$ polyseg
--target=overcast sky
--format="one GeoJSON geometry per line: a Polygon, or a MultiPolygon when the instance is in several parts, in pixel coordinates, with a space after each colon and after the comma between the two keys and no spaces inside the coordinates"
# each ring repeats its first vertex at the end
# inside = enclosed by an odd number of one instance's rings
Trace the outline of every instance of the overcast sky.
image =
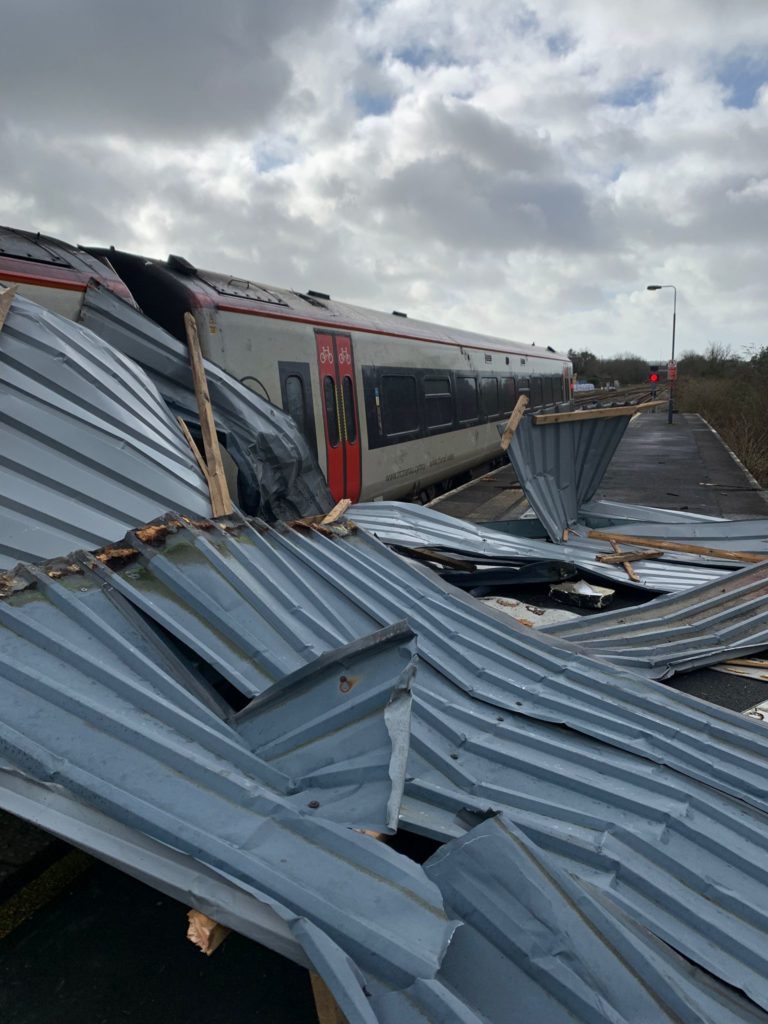
{"type": "Polygon", "coordinates": [[[327,291],[336,298],[559,348],[588,347],[603,356],[625,351],[666,359],[670,340],[672,292],[646,292],[648,282],[678,285],[678,353],[717,341],[741,349],[768,345],[768,1],[755,0],[376,0],[5,0],[0,48],[0,223],[51,233],[73,242],[106,244],[161,257],[173,251],[208,269],[228,270],[268,284],[327,291]]]}

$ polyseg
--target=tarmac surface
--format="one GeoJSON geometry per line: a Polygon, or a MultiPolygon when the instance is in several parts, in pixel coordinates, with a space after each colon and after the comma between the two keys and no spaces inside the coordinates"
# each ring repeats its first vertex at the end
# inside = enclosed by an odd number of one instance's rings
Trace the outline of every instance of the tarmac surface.
{"type": "MultiPolygon", "coordinates": [[[[234,934],[209,958],[185,940],[187,908],[0,811],[0,1019],[6,1024],[107,1024],[121,1022],[178,1024],[314,1024],[317,1020],[307,971],[262,947],[234,934]]],[[[678,414],[669,426],[665,411],[636,417],[631,423],[606,476],[598,497],[731,518],[768,517],[767,499],[713,430],[698,416],[678,414]]],[[[476,522],[518,518],[528,506],[508,464],[431,503],[434,509],[476,522]]],[[[676,678],[677,688],[739,711],[768,697],[765,683],[707,670],[676,678]]]]}

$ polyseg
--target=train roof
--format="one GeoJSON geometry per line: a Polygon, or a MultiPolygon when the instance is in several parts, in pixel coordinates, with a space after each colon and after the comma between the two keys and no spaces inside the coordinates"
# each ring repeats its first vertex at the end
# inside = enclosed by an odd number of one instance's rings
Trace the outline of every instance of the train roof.
{"type": "Polygon", "coordinates": [[[40,284],[55,283],[60,287],[84,288],[88,280],[95,278],[123,297],[133,302],[129,289],[113,268],[88,250],[37,232],[31,232],[0,225],[0,265],[4,278],[30,284],[40,284]]]}
{"type": "Polygon", "coordinates": [[[112,249],[90,249],[93,253],[109,258],[119,272],[128,269],[131,262],[138,261],[147,269],[152,268],[158,275],[169,276],[189,293],[198,305],[212,305],[221,310],[262,315],[267,317],[304,322],[339,330],[355,330],[384,335],[439,342],[484,350],[491,349],[509,354],[555,360],[561,363],[569,363],[568,357],[552,349],[420,320],[398,312],[386,313],[335,300],[323,292],[293,290],[267,285],[236,276],[198,269],[182,257],[171,255],[167,260],[151,259],[112,249]]]}

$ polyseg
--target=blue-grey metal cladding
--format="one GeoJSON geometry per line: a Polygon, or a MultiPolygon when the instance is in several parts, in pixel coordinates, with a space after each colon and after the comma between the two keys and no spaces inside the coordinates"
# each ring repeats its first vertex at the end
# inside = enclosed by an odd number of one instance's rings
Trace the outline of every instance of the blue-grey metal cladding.
{"type": "MultiPolygon", "coordinates": [[[[407,984],[420,974],[434,976],[453,927],[444,914],[438,890],[418,866],[367,837],[332,822],[334,782],[310,779],[304,791],[283,772],[251,753],[244,736],[203,708],[197,716],[184,688],[177,683],[178,705],[170,696],[175,680],[169,675],[156,691],[152,674],[123,651],[128,647],[108,624],[97,620],[98,601],[85,601],[92,589],[110,599],[100,581],[83,570],[42,581],[43,571],[26,581],[16,578],[0,603],[0,756],[9,771],[49,788],[63,787],[73,799],[201,863],[230,890],[232,901],[240,890],[277,909],[284,918],[307,916],[360,964],[396,984],[407,984]]],[[[366,778],[360,778],[354,786],[364,806],[366,778]]],[[[406,650],[399,663],[407,669],[412,656],[406,650]]],[[[390,640],[410,636],[399,627],[390,640]]],[[[364,678],[349,693],[366,690],[364,678]]],[[[337,713],[330,720],[336,729],[343,717],[337,713]]],[[[349,789],[348,778],[334,784],[349,789]]]]}
{"type": "Polygon", "coordinates": [[[507,453],[528,501],[554,542],[562,541],[565,529],[578,523],[580,505],[593,497],[634,413],[631,409],[627,414],[603,418],[592,418],[588,412],[581,414],[585,418],[535,425],[532,413],[525,413],[512,437],[507,453]]]}
{"type": "MultiPolygon", "coordinates": [[[[238,499],[241,509],[269,520],[326,513],[333,503],[327,484],[294,420],[285,412],[256,394],[214,363],[204,360],[206,375],[218,432],[238,468],[238,499]]],[[[191,423],[199,420],[186,346],[111,291],[93,280],[86,291],[80,315],[83,322],[118,351],[138,363],[151,379],[173,412],[191,423]]],[[[175,507],[170,494],[165,509],[175,507]]]]}
{"type": "MultiPolygon", "coordinates": [[[[211,529],[178,528],[165,545],[138,546],[138,562],[109,574],[111,586],[207,661],[214,653],[221,671],[225,666],[218,647],[222,608],[229,611],[228,644],[241,647],[254,636],[269,636],[270,662],[290,665],[404,618],[418,635],[420,665],[415,678],[409,754],[401,818],[405,826],[442,839],[463,833],[462,809],[503,809],[534,840],[575,873],[608,890],[626,912],[686,956],[768,1006],[768,961],[758,937],[768,926],[768,823],[765,819],[768,754],[762,726],[584,655],[569,645],[517,626],[413,567],[361,532],[330,538],[313,531],[277,530],[231,522],[211,529]],[[158,602],[156,580],[174,583],[158,602]]],[[[239,686],[266,685],[264,651],[254,651],[250,681],[235,656],[239,686]]]]}
{"type": "Polygon", "coordinates": [[[768,561],[735,572],[715,583],[677,594],[662,597],[639,607],[582,618],[544,628],[544,632],[575,642],[590,653],[608,659],[615,664],[633,668],[656,679],[666,678],[676,672],[680,672],[757,652],[768,646],[768,561]]]}
{"type": "Polygon", "coordinates": [[[20,561],[50,558],[75,547],[96,548],[162,513],[170,505],[196,515],[210,515],[208,491],[187,444],[153,384],[139,368],[91,332],[17,295],[13,300],[0,336],[0,466],[3,472],[0,499],[0,569],[20,561]]]}
{"type": "Polygon", "coordinates": [[[604,580],[658,592],[677,592],[720,579],[737,568],[738,563],[666,551],[663,559],[632,562],[640,582],[631,581],[622,566],[608,565],[596,561],[597,554],[614,553],[608,542],[586,538],[585,527],[572,531],[567,542],[556,545],[534,537],[515,535],[513,523],[487,524],[483,526],[463,521],[425,507],[390,501],[356,504],[348,511],[352,520],[387,544],[402,547],[424,547],[482,559],[502,565],[508,560],[517,565],[521,560],[546,561],[559,556],[563,561],[604,580]]]}
{"type": "Polygon", "coordinates": [[[764,1016],[744,998],[693,967],[658,941],[648,930],[636,925],[599,890],[572,877],[509,820],[496,816],[475,826],[463,837],[447,844],[425,864],[426,872],[439,885],[449,910],[462,920],[435,979],[417,982],[404,992],[375,994],[372,1002],[382,1024],[397,1024],[414,1004],[429,1021],[480,1019],[508,1024],[536,1021],[558,1024],[580,1022],[672,1022],[693,1024],[764,1020],[764,1016]]]}
{"type": "MultiPolygon", "coordinates": [[[[410,679],[411,709],[400,821],[402,826],[441,839],[464,836],[490,810],[501,811],[522,837],[513,843],[559,879],[565,871],[590,898],[589,927],[604,907],[601,934],[633,971],[649,970],[648,998],[666,1009],[671,988],[681,991],[682,1019],[716,1019],[697,976],[681,979],[676,952],[768,1008],[768,796],[768,754],[762,726],[585,655],[568,643],[517,626],[397,556],[371,537],[341,524],[327,533],[230,520],[195,525],[171,516],[162,524],[129,534],[119,548],[6,577],[1,630],[0,752],[16,774],[45,787],[64,787],[75,801],[206,865],[206,906],[217,916],[209,875],[273,908],[336,990],[351,1021],[391,1020],[397,1006],[400,1020],[503,1020],[500,1001],[481,986],[488,930],[506,921],[520,878],[506,856],[499,878],[482,880],[486,864],[427,886],[421,869],[322,818],[334,808],[333,788],[299,791],[322,805],[297,814],[297,794],[281,790],[323,778],[336,733],[339,782],[344,786],[346,743],[356,763],[354,722],[365,723],[365,705],[355,703],[349,720],[336,712],[345,687],[358,675],[356,642],[370,636],[373,661],[399,649],[400,677],[391,679],[395,719],[374,735],[392,751],[377,763],[394,783],[405,749],[406,717],[398,712],[410,679]],[[469,934],[460,942],[469,960],[444,955],[451,925],[438,891],[442,888],[469,934]],[[216,701],[225,683],[255,705],[229,717],[216,701]],[[377,643],[386,627],[400,631],[401,644],[377,643]],[[419,657],[415,677],[408,631],[416,633],[419,657]],[[481,897],[485,913],[463,914],[473,897],[481,897]],[[265,710],[264,730],[258,733],[259,702],[265,710]],[[268,761],[247,748],[260,742],[268,761]],[[294,681],[281,696],[280,679],[294,681]],[[335,885],[343,897],[330,906],[335,885]]],[[[526,992],[556,991],[567,1006],[582,992],[576,967],[564,986],[559,964],[524,963],[511,934],[498,939],[502,970],[527,970],[526,992]]],[[[158,871],[163,885],[173,885],[172,871],[123,845],[111,856],[128,856],[134,873],[158,871]]],[[[712,983],[708,997],[726,1008],[722,1020],[760,1019],[712,983]]],[[[598,987],[613,990],[621,966],[609,957],[598,987]]],[[[583,1020],[622,1020],[606,999],[602,1018],[585,1002],[583,1020]]],[[[373,675],[370,685],[378,714],[385,691],[373,675]]],[[[345,692],[365,692],[363,677],[345,692]]],[[[530,897],[547,890],[539,876],[530,897]]],[[[553,905],[552,922],[566,911],[553,905]]]]}

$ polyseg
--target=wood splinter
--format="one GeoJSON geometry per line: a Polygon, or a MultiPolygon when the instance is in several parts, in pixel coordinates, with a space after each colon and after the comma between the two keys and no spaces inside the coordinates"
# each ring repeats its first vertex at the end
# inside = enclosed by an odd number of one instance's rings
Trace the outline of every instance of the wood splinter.
{"type": "Polygon", "coordinates": [[[351,498],[342,498],[333,508],[320,522],[320,526],[329,526],[336,522],[340,517],[344,515],[352,504],[351,498]]]}
{"type": "MultiPolygon", "coordinates": [[[[629,561],[624,557],[620,563],[626,572],[629,578],[634,582],[641,582],[637,574],[636,574],[629,561]]],[[[620,546],[615,541],[611,540],[610,542],[616,554],[624,554],[621,550],[620,546]]]]}
{"type": "Polygon", "coordinates": [[[222,925],[203,913],[191,908],[187,913],[188,921],[188,927],[186,937],[202,951],[207,956],[212,955],[230,933],[231,929],[222,925]]]}
{"type": "Polygon", "coordinates": [[[196,322],[193,315],[187,311],[184,317],[192,373],[203,441],[210,499],[213,519],[233,514],[233,507],[226,480],[207,382],[196,322]]]}
{"type": "Polygon", "coordinates": [[[529,399],[527,395],[521,395],[510,415],[503,433],[501,437],[500,446],[503,451],[507,451],[511,442],[513,436],[522,418],[529,403],[529,399]]]}

